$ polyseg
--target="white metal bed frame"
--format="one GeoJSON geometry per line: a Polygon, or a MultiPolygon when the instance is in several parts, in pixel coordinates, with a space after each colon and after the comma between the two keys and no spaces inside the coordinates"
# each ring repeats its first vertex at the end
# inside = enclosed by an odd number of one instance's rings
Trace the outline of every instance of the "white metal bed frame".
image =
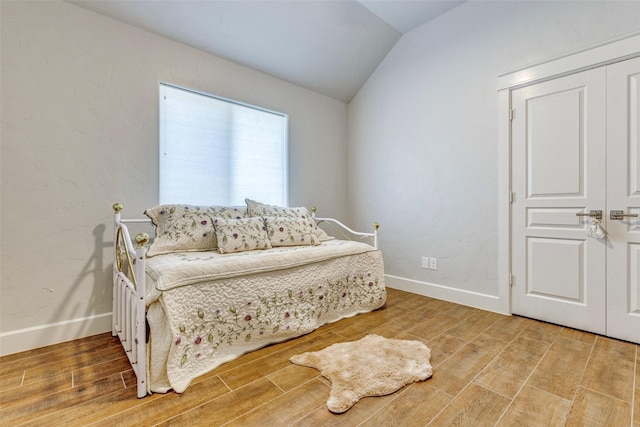
{"type": "Polygon", "coordinates": [[[126,223],[151,222],[147,220],[121,220],[121,212],[123,207],[119,202],[112,206],[114,211],[114,239],[115,257],[113,269],[113,305],[112,336],[118,336],[128,357],[133,370],[137,378],[137,398],[144,398],[147,394],[146,308],[145,303],[145,246],[149,239],[149,235],[145,233],[136,234],[135,240],[138,245],[134,248],[126,223]]]}
{"type": "MultiPolygon", "coordinates": [[[[113,305],[112,336],[118,336],[130,362],[137,379],[137,398],[143,398],[148,394],[147,379],[147,336],[145,290],[145,263],[146,245],[150,239],[148,233],[138,233],[135,237],[135,247],[129,233],[127,224],[143,223],[148,224],[152,222],[148,219],[121,219],[121,212],[123,208],[121,203],[116,203],[112,206],[114,211],[114,240],[115,258],[113,268],[113,305]]],[[[346,239],[351,240],[350,235],[357,236],[361,239],[373,239],[373,246],[378,250],[379,223],[373,223],[374,231],[370,233],[354,231],[336,219],[330,218],[319,218],[315,216],[316,208],[312,207],[312,216],[318,224],[325,223],[346,239]]]]}

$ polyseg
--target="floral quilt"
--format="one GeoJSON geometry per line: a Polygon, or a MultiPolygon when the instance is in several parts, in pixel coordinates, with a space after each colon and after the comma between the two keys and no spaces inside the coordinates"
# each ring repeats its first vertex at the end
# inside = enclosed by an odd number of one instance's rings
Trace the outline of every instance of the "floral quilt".
{"type": "Polygon", "coordinates": [[[383,262],[381,252],[363,243],[354,242],[328,241],[319,246],[271,249],[223,256],[226,261],[231,255],[240,259],[240,270],[236,267],[224,273],[211,266],[205,266],[200,257],[222,257],[213,253],[189,253],[183,262],[190,265],[197,265],[194,271],[200,274],[200,280],[193,283],[174,272],[160,280],[159,271],[148,270],[149,288],[154,290],[154,297],[149,302],[147,317],[151,331],[149,345],[149,389],[154,392],[165,392],[172,389],[181,394],[193,379],[249,351],[306,334],[325,324],[380,308],[386,301],[383,262]],[[250,259],[256,252],[261,254],[263,269],[257,268],[250,259]]]}

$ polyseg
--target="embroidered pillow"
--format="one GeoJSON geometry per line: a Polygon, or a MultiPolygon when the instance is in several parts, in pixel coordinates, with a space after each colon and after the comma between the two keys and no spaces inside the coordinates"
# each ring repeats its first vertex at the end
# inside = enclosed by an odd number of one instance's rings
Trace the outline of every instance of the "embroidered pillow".
{"type": "Polygon", "coordinates": [[[289,246],[316,245],[320,244],[318,237],[314,231],[315,222],[311,219],[292,218],[282,217],[266,217],[264,220],[266,227],[268,236],[272,247],[285,246],[289,246]]]}
{"type": "Polygon", "coordinates": [[[246,251],[268,249],[271,247],[264,222],[262,218],[252,217],[254,218],[247,218],[227,220],[220,218],[213,219],[218,243],[218,251],[222,254],[246,251]]]}
{"type": "Polygon", "coordinates": [[[245,201],[247,205],[247,212],[249,217],[261,217],[265,218],[270,217],[277,217],[294,218],[306,220],[311,220],[311,224],[319,242],[333,239],[322,229],[316,224],[307,208],[303,207],[296,207],[290,208],[271,205],[261,203],[247,198],[245,201]]]}
{"type": "Polygon", "coordinates": [[[144,213],[149,217],[156,228],[156,235],[146,254],[149,257],[162,254],[180,251],[204,251],[217,249],[217,241],[213,222],[214,218],[234,219],[247,217],[246,208],[238,207],[208,206],[204,207],[188,205],[166,204],[147,209],[144,213]]]}

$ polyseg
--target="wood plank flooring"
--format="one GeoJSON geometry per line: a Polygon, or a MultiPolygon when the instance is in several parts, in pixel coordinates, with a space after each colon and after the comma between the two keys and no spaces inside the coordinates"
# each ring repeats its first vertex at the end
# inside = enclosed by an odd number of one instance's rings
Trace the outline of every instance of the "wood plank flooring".
{"type": "Polygon", "coordinates": [[[421,426],[640,426],[640,353],[637,345],[516,316],[504,316],[388,288],[388,302],[382,309],[325,326],[304,337],[264,348],[228,363],[199,378],[183,393],[154,394],[143,399],[136,399],[135,379],[119,342],[108,333],[0,358],[0,425],[147,426],[421,426]],[[319,350],[333,343],[360,339],[370,332],[392,338],[422,340],[432,351],[433,378],[407,386],[389,396],[365,398],[343,415],[330,414],[325,405],[331,385],[316,370],[291,364],[288,357],[307,351],[319,350]]]}

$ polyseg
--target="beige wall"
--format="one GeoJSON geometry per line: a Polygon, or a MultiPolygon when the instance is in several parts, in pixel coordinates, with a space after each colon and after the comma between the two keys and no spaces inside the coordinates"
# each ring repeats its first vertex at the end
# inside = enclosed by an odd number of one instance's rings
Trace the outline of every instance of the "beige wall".
{"type": "Polygon", "coordinates": [[[66,3],[57,1],[33,2],[2,1],[1,8],[1,212],[0,353],[4,354],[110,330],[111,288],[112,203],[119,201],[125,206],[124,216],[141,217],[143,210],[158,203],[158,81],[165,81],[287,113],[290,119],[290,205],[318,206],[322,214],[346,218],[346,162],[347,108],[346,104],[66,3]]]}
{"type": "Polygon", "coordinates": [[[349,202],[353,226],[361,227],[374,219],[382,223],[380,242],[385,259],[385,272],[392,277],[395,286],[486,308],[495,307],[498,294],[498,75],[565,55],[640,31],[640,1],[470,1],[404,35],[389,53],[349,105],[349,202]],[[421,256],[438,258],[438,270],[421,269],[421,256]]]}

